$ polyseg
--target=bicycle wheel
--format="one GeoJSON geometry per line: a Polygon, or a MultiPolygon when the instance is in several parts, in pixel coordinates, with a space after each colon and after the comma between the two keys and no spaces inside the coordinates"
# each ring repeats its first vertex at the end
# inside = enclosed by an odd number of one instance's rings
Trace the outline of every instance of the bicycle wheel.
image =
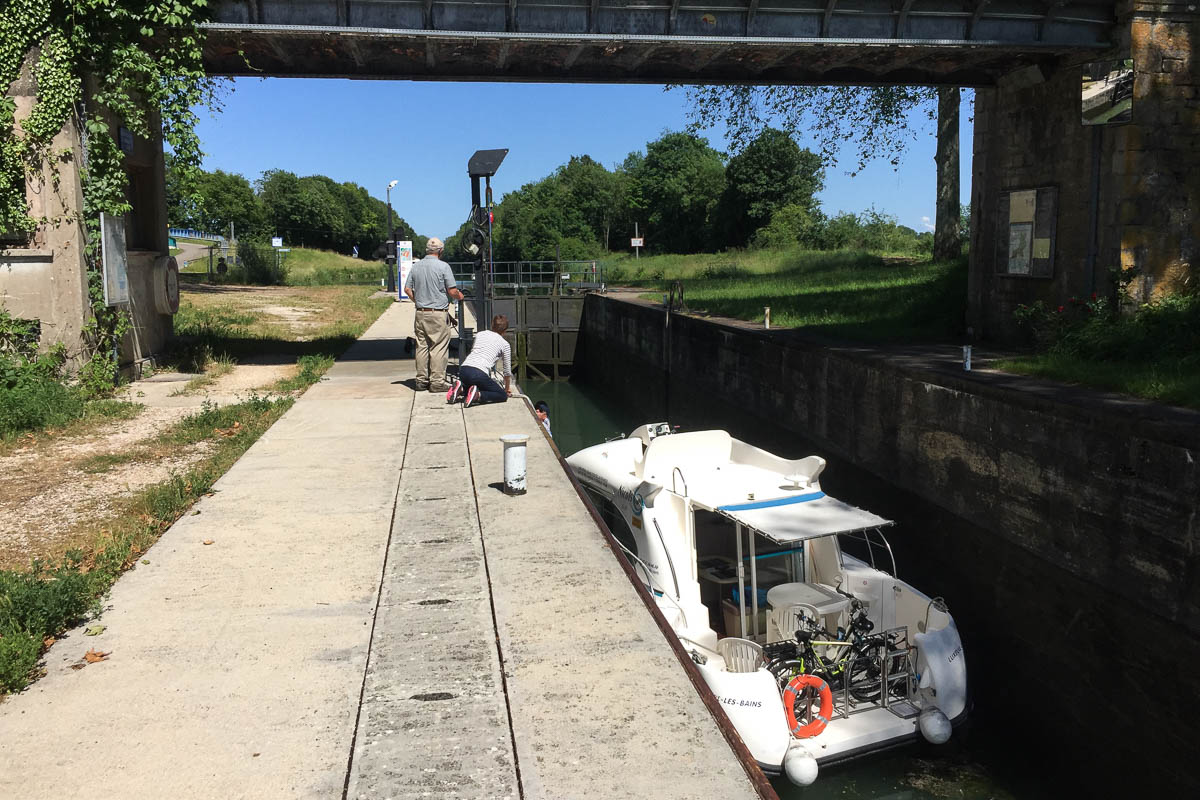
{"type": "Polygon", "coordinates": [[[880,652],[884,645],[879,642],[868,642],[852,647],[847,677],[851,696],[861,702],[878,702],[882,693],[882,684],[883,662],[880,652]]]}

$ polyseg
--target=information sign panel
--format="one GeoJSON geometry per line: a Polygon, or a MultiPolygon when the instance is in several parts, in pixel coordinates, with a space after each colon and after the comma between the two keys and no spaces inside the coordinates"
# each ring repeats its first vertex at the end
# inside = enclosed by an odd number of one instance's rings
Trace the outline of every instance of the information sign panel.
{"type": "Polygon", "coordinates": [[[397,241],[398,296],[400,300],[407,300],[407,296],[404,291],[404,286],[413,265],[413,246],[411,241],[397,241]]]}
{"type": "Polygon", "coordinates": [[[129,302],[129,288],[128,284],[124,216],[113,217],[102,212],[100,216],[102,262],[105,303],[111,305],[125,304],[129,302]]]}

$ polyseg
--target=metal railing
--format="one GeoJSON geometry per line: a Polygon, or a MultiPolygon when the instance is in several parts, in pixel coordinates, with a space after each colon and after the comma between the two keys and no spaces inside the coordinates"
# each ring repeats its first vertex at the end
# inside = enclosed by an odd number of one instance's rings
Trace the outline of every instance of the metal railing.
{"type": "MultiPolygon", "coordinates": [[[[598,261],[507,261],[493,263],[490,278],[491,288],[494,295],[570,293],[602,289],[604,285],[604,269],[598,261]]],[[[474,289],[476,266],[474,262],[449,262],[456,280],[466,293],[473,293],[474,289]]]]}
{"type": "Polygon", "coordinates": [[[219,242],[225,242],[225,236],[214,234],[188,228],[189,229],[169,227],[168,231],[169,237],[179,238],[198,239],[219,242]]]}

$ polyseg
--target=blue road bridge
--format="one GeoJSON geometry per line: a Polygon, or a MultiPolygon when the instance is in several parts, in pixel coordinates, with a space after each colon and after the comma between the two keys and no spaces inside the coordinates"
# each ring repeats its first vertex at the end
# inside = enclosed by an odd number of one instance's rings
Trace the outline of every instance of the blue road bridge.
{"type": "Polygon", "coordinates": [[[490,81],[675,83],[996,85],[1000,77],[1028,67],[1052,68],[1058,60],[1112,48],[1120,0],[217,0],[207,31],[205,62],[210,73],[223,75],[377,78],[490,81]]]}

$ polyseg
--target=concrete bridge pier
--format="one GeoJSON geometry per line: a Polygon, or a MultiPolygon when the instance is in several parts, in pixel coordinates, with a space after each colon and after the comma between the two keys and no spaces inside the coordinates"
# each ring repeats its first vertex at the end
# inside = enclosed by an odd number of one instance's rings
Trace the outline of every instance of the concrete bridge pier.
{"type": "Polygon", "coordinates": [[[1114,296],[1122,286],[1133,301],[1145,302],[1177,289],[1200,269],[1200,7],[1195,0],[1125,0],[1112,51],[1076,57],[1050,72],[1036,66],[1008,74],[994,88],[978,89],[975,112],[969,324],[975,337],[1010,340],[1019,336],[1013,314],[1017,306],[1041,300],[1052,308],[1097,296],[1114,296]],[[1081,113],[1081,80],[1085,63],[1133,59],[1132,120],[1125,124],[1083,125],[1081,113]],[[1027,265],[1009,262],[1018,238],[1032,233],[1032,258],[1027,265]]]}

